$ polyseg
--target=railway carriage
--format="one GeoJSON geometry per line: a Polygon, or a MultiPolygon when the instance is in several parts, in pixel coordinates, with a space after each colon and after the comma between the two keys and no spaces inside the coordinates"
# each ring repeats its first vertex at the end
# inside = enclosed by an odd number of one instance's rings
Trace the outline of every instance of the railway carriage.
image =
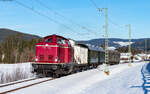
{"type": "Polygon", "coordinates": [[[78,44],[73,40],[69,39],[71,40],[69,40],[73,49],[73,54],[72,52],[74,61],[75,67],[74,65],[73,71],[76,71],[74,72],[84,70],[88,69],[89,66],[88,61],[88,50],[89,52],[88,46],[87,46],[83,44],[78,44]]]}
{"type": "Polygon", "coordinates": [[[77,44],[73,47],[74,51],[74,59],[75,61],[74,62],[78,64],[88,64],[88,46],[81,44],[77,44]]]}
{"type": "Polygon", "coordinates": [[[110,65],[119,64],[120,60],[120,53],[116,51],[109,51],[109,63],[110,65]]]}
{"type": "Polygon", "coordinates": [[[89,46],[88,49],[89,49],[88,52],[88,62],[89,66],[94,67],[92,68],[96,68],[98,65],[103,64],[104,60],[104,51],[101,47],[97,47],[89,46]]]}

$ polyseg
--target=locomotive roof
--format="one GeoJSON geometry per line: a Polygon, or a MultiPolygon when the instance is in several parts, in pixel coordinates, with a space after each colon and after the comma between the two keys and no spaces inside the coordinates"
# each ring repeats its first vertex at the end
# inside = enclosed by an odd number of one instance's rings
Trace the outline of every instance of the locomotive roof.
{"type": "Polygon", "coordinates": [[[55,34],[51,35],[44,37],[44,39],[46,39],[50,37],[55,36],[63,39],[68,40],[68,39],[58,35],[55,34]]]}

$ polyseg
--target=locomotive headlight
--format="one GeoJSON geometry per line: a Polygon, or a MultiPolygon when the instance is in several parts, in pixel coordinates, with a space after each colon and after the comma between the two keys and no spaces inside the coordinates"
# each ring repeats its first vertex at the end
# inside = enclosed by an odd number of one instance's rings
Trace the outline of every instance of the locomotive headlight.
{"type": "Polygon", "coordinates": [[[44,45],[47,46],[48,46],[48,44],[44,45]]]}
{"type": "Polygon", "coordinates": [[[55,56],[55,62],[59,61],[58,60],[57,56],[56,58],[55,56]]]}
{"type": "Polygon", "coordinates": [[[35,61],[38,61],[38,58],[36,58],[35,61]]]}

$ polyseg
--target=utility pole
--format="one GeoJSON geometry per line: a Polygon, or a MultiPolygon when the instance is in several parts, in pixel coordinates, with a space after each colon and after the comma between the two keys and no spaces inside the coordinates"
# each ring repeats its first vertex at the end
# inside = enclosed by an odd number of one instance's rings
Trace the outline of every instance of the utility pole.
{"type": "Polygon", "coordinates": [[[129,23],[128,27],[129,37],[129,44],[128,48],[129,52],[129,62],[128,66],[131,66],[131,54],[132,56],[131,47],[131,25],[129,23]]]}
{"type": "Polygon", "coordinates": [[[145,56],[147,60],[147,39],[145,37],[145,56]]]}
{"type": "Polygon", "coordinates": [[[105,9],[105,60],[104,64],[105,62],[104,67],[104,74],[105,72],[108,76],[110,72],[109,71],[108,65],[109,63],[109,57],[108,44],[108,8],[103,8],[99,8],[100,13],[103,9],[105,9]]]}
{"type": "Polygon", "coordinates": [[[104,71],[107,75],[109,75],[109,71],[108,67],[109,61],[109,57],[108,44],[108,8],[105,8],[105,63],[106,65],[104,71]]]}

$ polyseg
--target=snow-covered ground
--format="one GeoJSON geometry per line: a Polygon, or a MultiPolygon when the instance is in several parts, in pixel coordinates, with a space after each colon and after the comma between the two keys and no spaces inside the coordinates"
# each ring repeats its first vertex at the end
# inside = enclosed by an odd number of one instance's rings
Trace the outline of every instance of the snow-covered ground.
{"type": "Polygon", "coordinates": [[[107,48],[109,49],[107,50],[115,50],[116,48],[112,46],[107,48]]]}
{"type": "Polygon", "coordinates": [[[58,79],[43,83],[30,87],[13,92],[11,93],[14,94],[57,94],[148,94],[150,86],[150,78],[149,71],[146,70],[150,68],[147,66],[150,66],[149,63],[139,62],[141,63],[135,63],[130,67],[126,64],[115,65],[110,67],[110,74],[108,77],[105,73],[104,75],[103,69],[104,68],[100,67],[96,69],[92,69],[87,71],[81,72],[64,77],[58,78],[58,79]]]}
{"type": "MultiPolygon", "coordinates": [[[[129,42],[116,41],[112,42],[118,44],[121,46],[125,46],[129,45],[129,44],[129,42]]],[[[133,44],[135,42],[131,42],[130,44],[133,44]]]]}
{"type": "Polygon", "coordinates": [[[20,63],[16,64],[0,64],[0,84],[9,82],[18,80],[23,79],[29,78],[35,76],[31,73],[32,69],[31,64],[29,63],[20,63]]]}

